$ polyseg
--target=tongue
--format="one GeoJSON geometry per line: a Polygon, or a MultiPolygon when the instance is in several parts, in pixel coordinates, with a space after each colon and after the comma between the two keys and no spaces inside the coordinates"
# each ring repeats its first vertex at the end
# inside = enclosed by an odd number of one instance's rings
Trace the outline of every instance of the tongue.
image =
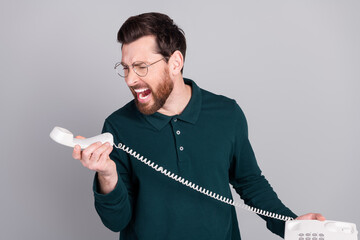
{"type": "Polygon", "coordinates": [[[148,89],[142,93],[142,97],[145,97],[150,94],[151,90],[150,92],[150,89],[148,89]]]}
{"type": "Polygon", "coordinates": [[[150,88],[149,90],[148,88],[147,90],[141,93],[139,93],[139,97],[144,98],[150,94],[151,92],[150,88]]]}

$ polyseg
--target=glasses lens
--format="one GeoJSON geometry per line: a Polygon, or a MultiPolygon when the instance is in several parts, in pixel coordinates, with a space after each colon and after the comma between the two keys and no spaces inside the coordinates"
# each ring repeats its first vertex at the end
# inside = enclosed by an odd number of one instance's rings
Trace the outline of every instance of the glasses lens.
{"type": "Polygon", "coordinates": [[[146,64],[142,62],[137,62],[139,63],[134,63],[134,70],[139,76],[143,77],[147,75],[148,68],[146,64]]]}
{"type": "Polygon", "coordinates": [[[115,69],[118,75],[120,75],[122,77],[126,77],[128,74],[129,68],[121,65],[122,64],[118,63],[115,65],[115,69]]]}

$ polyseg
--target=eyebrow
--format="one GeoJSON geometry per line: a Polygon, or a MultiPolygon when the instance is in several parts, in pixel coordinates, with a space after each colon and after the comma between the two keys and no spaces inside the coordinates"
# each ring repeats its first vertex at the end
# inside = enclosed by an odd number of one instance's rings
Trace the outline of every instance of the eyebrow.
{"type": "MultiPolygon", "coordinates": [[[[149,62],[140,61],[136,61],[131,64],[132,65],[138,66],[141,65],[143,63],[147,65],[148,63],[149,62]]],[[[123,67],[127,67],[130,65],[125,64],[127,63],[121,62],[120,63],[123,67]]]]}

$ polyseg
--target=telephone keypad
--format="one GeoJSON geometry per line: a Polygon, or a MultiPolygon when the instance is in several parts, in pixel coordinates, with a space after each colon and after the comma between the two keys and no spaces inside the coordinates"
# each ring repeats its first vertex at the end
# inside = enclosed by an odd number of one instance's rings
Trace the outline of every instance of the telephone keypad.
{"type": "Polygon", "coordinates": [[[325,240],[324,235],[323,233],[299,233],[298,236],[299,236],[298,240],[325,240]]]}

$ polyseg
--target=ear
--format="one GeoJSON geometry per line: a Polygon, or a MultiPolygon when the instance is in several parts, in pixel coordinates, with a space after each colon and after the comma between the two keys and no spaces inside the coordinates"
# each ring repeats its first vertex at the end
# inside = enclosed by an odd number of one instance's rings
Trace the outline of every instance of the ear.
{"type": "Polygon", "coordinates": [[[170,57],[168,62],[169,68],[169,72],[170,74],[175,76],[176,75],[181,74],[181,70],[183,67],[184,62],[182,53],[178,50],[176,50],[170,57]]]}

